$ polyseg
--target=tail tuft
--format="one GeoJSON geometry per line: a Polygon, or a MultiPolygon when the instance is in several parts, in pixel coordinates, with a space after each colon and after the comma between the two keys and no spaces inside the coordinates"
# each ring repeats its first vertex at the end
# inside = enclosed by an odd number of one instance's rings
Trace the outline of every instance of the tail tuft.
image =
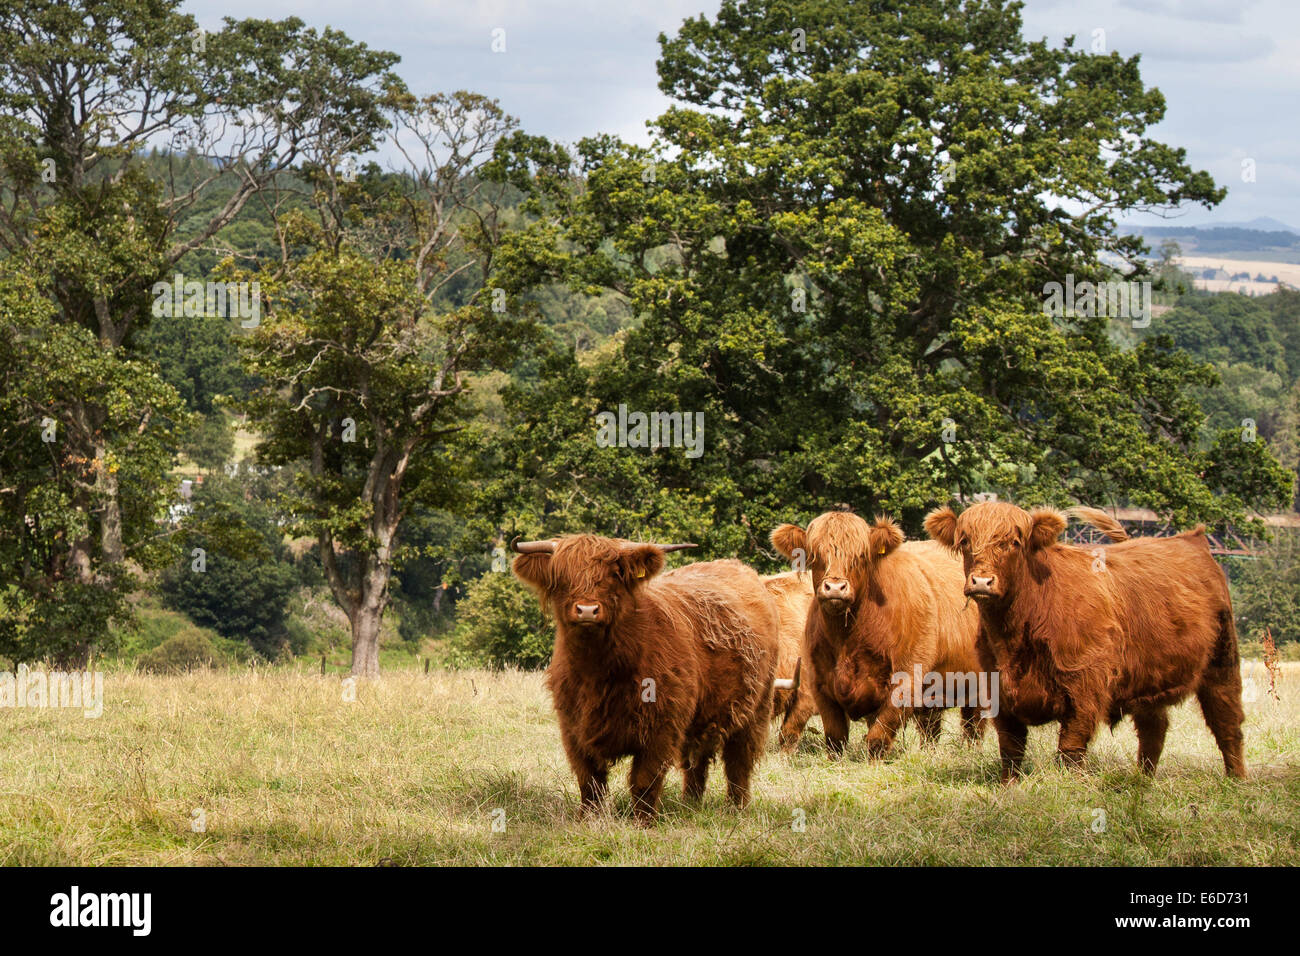
{"type": "Polygon", "coordinates": [[[1111,542],[1119,542],[1127,540],[1131,537],[1120,523],[1112,517],[1099,509],[1083,506],[1079,506],[1069,509],[1068,514],[1091,525],[1104,534],[1111,542]]]}

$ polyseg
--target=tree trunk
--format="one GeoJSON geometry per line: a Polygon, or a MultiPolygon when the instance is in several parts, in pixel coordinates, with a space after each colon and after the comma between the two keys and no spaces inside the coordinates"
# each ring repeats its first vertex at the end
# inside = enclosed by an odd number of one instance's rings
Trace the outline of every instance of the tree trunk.
{"type": "Polygon", "coordinates": [[[362,587],[359,601],[354,605],[354,612],[349,615],[353,638],[353,653],[351,671],[352,676],[375,677],[379,676],[379,636],[382,617],[387,606],[392,566],[388,556],[391,531],[386,530],[381,536],[384,543],[365,557],[366,569],[361,581],[362,587]]]}
{"type": "Polygon", "coordinates": [[[107,450],[104,445],[97,443],[95,447],[95,455],[98,466],[96,485],[102,495],[101,536],[101,549],[104,561],[109,564],[121,564],[125,558],[123,539],[122,519],[118,480],[116,474],[111,471],[107,459],[107,450]]]}
{"type": "Polygon", "coordinates": [[[74,579],[83,584],[92,583],[94,578],[92,567],[91,552],[91,538],[85,537],[73,541],[69,549],[66,564],[67,571],[74,579]]]}
{"type": "MultiPolygon", "coordinates": [[[[368,548],[352,554],[363,562],[359,570],[354,563],[346,577],[335,558],[333,535],[325,529],[318,536],[322,566],[334,596],[348,617],[352,634],[352,654],[351,675],[357,677],[377,677],[379,673],[379,639],[382,617],[388,603],[393,549],[402,514],[398,492],[413,443],[398,455],[380,445],[373,454],[362,497],[372,505],[368,548]]],[[[324,475],[323,447],[326,433],[323,428],[316,431],[312,446],[312,474],[324,475]]]]}
{"type": "Polygon", "coordinates": [[[353,641],[351,671],[351,676],[374,678],[379,676],[379,639],[382,608],[367,606],[359,608],[351,621],[353,641]]]}
{"type": "MultiPolygon", "coordinates": [[[[107,444],[96,435],[93,441],[93,451],[97,467],[96,485],[101,497],[101,548],[103,561],[112,565],[121,564],[125,558],[123,541],[122,514],[117,476],[109,468],[107,444]]],[[[98,323],[100,345],[111,353],[121,346],[135,316],[135,310],[131,310],[119,320],[113,319],[107,298],[95,295],[93,305],[98,323]]],[[[88,415],[101,429],[108,420],[108,411],[104,408],[92,408],[88,415]]]]}

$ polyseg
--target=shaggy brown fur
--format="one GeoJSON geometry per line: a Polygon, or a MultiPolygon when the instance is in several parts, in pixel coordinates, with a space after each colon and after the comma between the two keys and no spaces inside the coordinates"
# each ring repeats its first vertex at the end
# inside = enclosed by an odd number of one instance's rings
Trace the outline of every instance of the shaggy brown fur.
{"type": "MultiPolygon", "coordinates": [[[[878,517],[872,526],[855,514],[831,511],[813,520],[806,530],[792,524],[779,525],[771,534],[772,543],[782,554],[792,558],[798,548],[804,552],[817,605],[807,617],[803,658],[812,664],[812,691],[832,758],[841,754],[848,739],[849,720],[874,719],[867,736],[867,752],[874,756],[887,751],[908,715],[915,719],[925,741],[936,739],[944,707],[900,706],[892,693],[897,674],[908,699],[920,700],[921,688],[911,689],[916,666],[923,673],[973,673],[978,670],[974,645],[979,613],[962,605],[960,564],[950,552],[929,542],[905,542],[901,529],[891,520],[878,517]]],[[[977,706],[963,706],[963,732],[968,740],[978,740],[984,730],[977,706]]]]}
{"type": "MultiPolygon", "coordinates": [[[[1130,539],[1108,516],[1100,527],[1120,543],[1084,548],[1059,543],[1066,517],[1048,508],[1028,512],[1008,503],[991,502],[972,505],[958,516],[948,506],[934,511],[924,521],[929,536],[961,554],[966,575],[964,591],[979,603],[981,623],[978,645],[982,665],[999,669],[1000,710],[996,718],[1004,781],[1020,774],[1028,726],[1059,721],[1058,755],[1069,765],[1079,766],[1100,721],[1116,724],[1126,713],[1132,716],[1139,736],[1139,766],[1149,774],[1156,770],[1168,725],[1167,708],[1195,692],[1230,776],[1243,777],[1241,684],[1235,626],[1226,578],[1210,554],[1203,527],[1173,537],[1130,539]]],[[[1097,511],[1078,512],[1096,525],[1097,511]]]]}
{"type": "Polygon", "coordinates": [[[711,759],[721,750],[730,800],[742,807],[749,799],[751,770],[765,747],[777,650],[778,616],[773,602],[755,571],[733,559],[693,564],[660,575],[665,559],[659,547],[588,535],[558,538],[552,554],[520,554],[512,564],[515,574],[535,589],[557,622],[555,648],[548,674],[566,754],[578,780],[583,812],[597,808],[604,797],[609,765],[623,755],[633,756],[629,781],[636,817],[644,823],[655,817],[666,770],[675,760],[684,772],[686,799],[702,798],[711,759]]]}
{"type": "Polygon", "coordinates": [[[777,679],[795,679],[797,673],[799,682],[797,688],[775,690],[772,719],[781,721],[779,736],[781,749],[788,754],[796,749],[807,722],[816,710],[811,687],[811,666],[805,674],[800,664],[804,630],[812,602],[811,579],[807,573],[786,572],[762,578],[763,582],[776,601],[780,620],[780,639],[776,673],[777,679]]]}

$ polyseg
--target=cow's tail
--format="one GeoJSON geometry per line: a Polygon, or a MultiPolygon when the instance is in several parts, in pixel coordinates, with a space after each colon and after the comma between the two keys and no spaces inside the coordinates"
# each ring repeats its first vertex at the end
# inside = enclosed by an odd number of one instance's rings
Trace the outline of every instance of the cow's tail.
{"type": "Polygon", "coordinates": [[[1120,523],[1102,510],[1084,506],[1079,506],[1069,509],[1068,514],[1091,525],[1113,542],[1118,542],[1128,540],[1130,536],[1120,523]]]}
{"type": "Polygon", "coordinates": [[[1228,606],[1221,609],[1219,613],[1219,632],[1214,651],[1210,661],[1210,666],[1214,668],[1239,668],[1240,664],[1239,659],[1238,640],[1232,608],[1228,606]]]}

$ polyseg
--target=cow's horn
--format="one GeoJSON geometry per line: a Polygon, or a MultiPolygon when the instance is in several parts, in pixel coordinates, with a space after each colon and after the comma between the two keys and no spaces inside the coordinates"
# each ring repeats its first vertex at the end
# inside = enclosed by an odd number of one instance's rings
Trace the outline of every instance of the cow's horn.
{"type": "Polygon", "coordinates": [[[675,543],[671,544],[655,544],[664,553],[687,549],[697,548],[699,544],[691,543],[675,543]]]}
{"type": "Polygon", "coordinates": [[[798,690],[800,684],[801,658],[796,658],[796,666],[792,677],[788,678],[776,678],[773,682],[774,689],[779,690],[798,690]]]}
{"type": "Polygon", "coordinates": [[[511,549],[515,552],[520,554],[543,553],[549,554],[554,552],[556,543],[554,540],[521,541],[517,535],[511,542],[511,549]]]}

